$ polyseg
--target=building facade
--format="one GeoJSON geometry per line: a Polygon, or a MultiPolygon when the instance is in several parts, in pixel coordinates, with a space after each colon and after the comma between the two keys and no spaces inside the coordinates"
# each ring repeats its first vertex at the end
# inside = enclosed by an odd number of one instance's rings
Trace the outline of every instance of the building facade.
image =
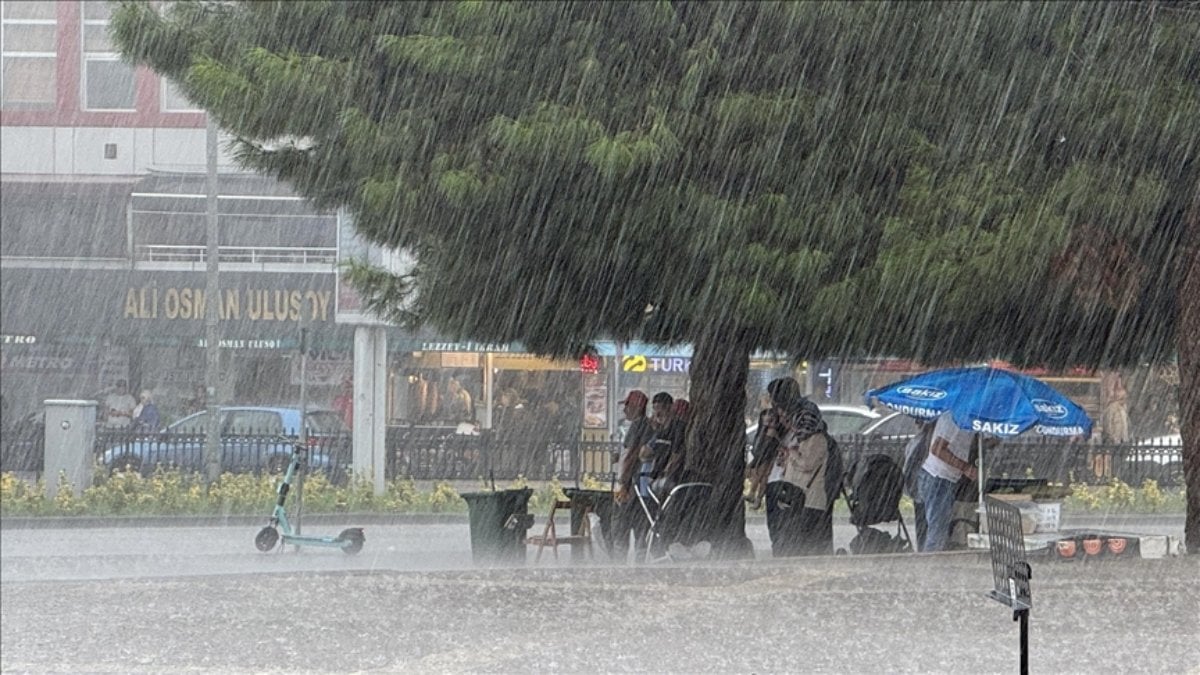
{"type": "MultiPolygon", "coordinates": [[[[170,81],[120,61],[108,33],[111,5],[105,2],[0,0],[0,380],[7,422],[39,410],[42,399],[56,397],[98,397],[123,379],[133,391],[151,389],[168,418],[183,415],[198,403],[197,390],[204,382],[203,318],[205,302],[205,114],[181,96],[170,81]]],[[[283,403],[296,401],[299,389],[298,344],[303,327],[320,362],[309,372],[315,401],[328,398],[350,369],[350,330],[334,323],[337,215],[318,212],[286,187],[272,180],[238,171],[220,144],[219,208],[223,381],[220,398],[232,402],[283,403]]]]}

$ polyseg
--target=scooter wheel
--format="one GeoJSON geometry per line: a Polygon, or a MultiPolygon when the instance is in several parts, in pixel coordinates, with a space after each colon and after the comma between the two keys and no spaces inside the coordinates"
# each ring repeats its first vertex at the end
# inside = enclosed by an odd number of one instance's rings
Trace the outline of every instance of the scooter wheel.
{"type": "Polygon", "coordinates": [[[266,526],[258,532],[255,538],[255,545],[258,550],[262,552],[269,552],[275,548],[279,539],[279,533],[274,527],[266,526]]]}
{"type": "Polygon", "coordinates": [[[365,543],[365,537],[361,528],[349,528],[341,532],[338,537],[341,541],[345,542],[342,547],[343,552],[349,555],[353,555],[359,553],[362,549],[365,543]]]}

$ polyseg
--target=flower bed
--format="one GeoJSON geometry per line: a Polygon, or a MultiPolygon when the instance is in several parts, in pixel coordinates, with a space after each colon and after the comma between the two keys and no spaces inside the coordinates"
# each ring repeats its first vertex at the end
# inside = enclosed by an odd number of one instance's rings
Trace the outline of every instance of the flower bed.
{"type": "MultiPolygon", "coordinates": [[[[146,478],[134,472],[117,472],[110,476],[97,471],[95,484],[76,497],[64,479],[60,479],[60,488],[55,499],[47,498],[44,482],[30,483],[10,473],[0,474],[0,516],[224,515],[267,515],[275,498],[278,477],[227,473],[207,489],[200,474],[161,469],[146,478]]],[[[304,505],[306,513],[466,513],[467,507],[456,488],[447,482],[436,482],[427,490],[419,489],[411,478],[389,480],[382,495],[375,496],[370,480],[356,479],[341,487],[331,485],[320,473],[307,478],[304,490],[304,505]]],[[[1148,513],[1182,513],[1185,508],[1184,490],[1163,490],[1150,478],[1135,488],[1115,479],[1105,485],[1071,484],[1069,496],[1063,501],[1063,512],[1148,513]]],[[[539,484],[527,507],[532,514],[548,511],[551,499],[565,499],[558,479],[539,484]]],[[[607,489],[610,485],[585,475],[580,486],[590,489],[607,489]]],[[[504,488],[530,488],[528,480],[519,477],[504,488]]],[[[912,512],[911,499],[903,497],[900,508],[906,515],[912,512]]],[[[844,500],[839,499],[834,509],[839,513],[846,513],[844,500]]],[[[480,491],[491,487],[480,479],[480,491]]]]}
{"type": "MultiPolygon", "coordinates": [[[[117,472],[109,476],[97,471],[95,484],[76,497],[65,479],[60,477],[58,494],[53,499],[47,498],[44,482],[30,483],[10,473],[0,474],[0,516],[218,515],[255,515],[268,513],[275,499],[278,477],[227,473],[207,488],[200,474],[160,469],[147,478],[133,472],[117,472]]],[[[306,478],[303,495],[305,512],[310,514],[351,512],[402,513],[466,513],[467,505],[453,486],[446,482],[435,483],[429,491],[419,490],[412,479],[405,478],[389,481],[383,494],[376,496],[369,480],[356,478],[344,486],[333,486],[319,473],[306,478]]],[[[530,513],[547,510],[552,499],[564,497],[558,480],[552,480],[535,491],[529,502],[530,513]]],[[[504,487],[521,489],[530,485],[523,477],[504,487]]],[[[596,488],[601,484],[585,477],[584,486],[596,488]]],[[[491,486],[481,485],[480,490],[488,490],[491,486]]]]}

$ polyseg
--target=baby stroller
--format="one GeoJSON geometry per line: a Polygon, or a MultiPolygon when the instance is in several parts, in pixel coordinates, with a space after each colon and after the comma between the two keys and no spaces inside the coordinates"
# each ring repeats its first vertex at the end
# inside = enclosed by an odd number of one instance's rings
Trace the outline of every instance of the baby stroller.
{"type": "MultiPolygon", "coordinates": [[[[650,525],[646,535],[645,562],[673,561],[706,558],[711,549],[704,524],[699,516],[711,496],[712,484],[702,482],[684,482],[673,487],[660,499],[661,488],[646,490],[647,495],[643,495],[641,490],[634,490],[640,505],[650,525]]],[[[640,478],[648,478],[643,473],[640,478]]]]}
{"type": "Polygon", "coordinates": [[[856,554],[901,553],[913,551],[911,539],[899,509],[899,504],[903,488],[903,476],[900,466],[890,456],[883,454],[873,454],[861,458],[852,463],[845,477],[842,489],[851,513],[850,521],[857,529],[857,534],[849,544],[850,552],[856,554]],[[897,531],[894,536],[871,526],[896,521],[897,531]]]}

